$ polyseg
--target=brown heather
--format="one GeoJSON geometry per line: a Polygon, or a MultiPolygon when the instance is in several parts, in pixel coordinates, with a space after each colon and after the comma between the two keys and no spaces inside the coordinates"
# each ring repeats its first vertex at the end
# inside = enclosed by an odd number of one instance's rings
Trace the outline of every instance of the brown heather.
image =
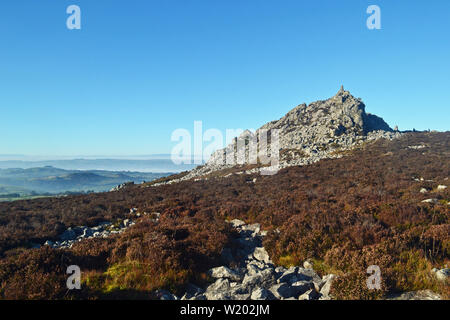
{"type": "Polygon", "coordinates": [[[449,298],[449,286],[435,281],[430,272],[432,267],[441,267],[449,263],[450,249],[449,188],[441,191],[436,190],[437,184],[448,185],[450,173],[450,133],[410,133],[395,141],[380,140],[339,159],[323,160],[310,166],[285,168],[275,176],[239,175],[223,178],[217,173],[206,181],[189,181],[155,187],[139,185],[116,192],[0,203],[0,298],[9,299],[152,298],[152,290],[163,288],[178,291],[188,282],[202,284],[209,280],[204,274],[210,267],[218,265],[221,250],[230,244],[235,233],[224,220],[236,218],[259,223],[270,232],[263,243],[275,263],[285,265],[299,264],[306,259],[312,259],[315,269],[323,273],[336,272],[339,276],[331,291],[338,299],[371,299],[382,298],[391,293],[431,288],[449,298]],[[67,227],[81,225],[93,226],[99,222],[125,218],[132,206],[143,212],[161,212],[160,223],[155,223],[146,217],[139,218],[135,225],[122,234],[106,239],[90,239],[77,244],[71,249],[57,250],[48,248],[30,249],[32,243],[53,239],[67,227]],[[83,273],[83,289],[76,292],[65,289],[66,267],[71,264],[79,265],[83,273]],[[366,288],[366,268],[370,265],[379,265],[382,273],[382,291],[371,291],[366,288]],[[439,199],[438,204],[420,203],[426,198],[439,199]],[[424,194],[419,192],[422,187],[430,188],[431,192],[424,194]],[[409,149],[413,145],[427,145],[422,149],[409,149]],[[422,177],[425,181],[413,181],[422,177]]]}

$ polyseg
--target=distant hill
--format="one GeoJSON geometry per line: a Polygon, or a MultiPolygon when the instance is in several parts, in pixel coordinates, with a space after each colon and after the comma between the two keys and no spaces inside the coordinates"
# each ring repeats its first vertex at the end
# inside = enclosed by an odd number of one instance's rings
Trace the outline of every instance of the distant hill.
{"type": "Polygon", "coordinates": [[[95,170],[118,171],[128,171],[160,173],[171,172],[180,172],[192,169],[197,165],[191,164],[174,164],[169,155],[164,155],[165,158],[146,159],[109,159],[105,158],[91,159],[76,159],[42,160],[37,160],[30,157],[17,157],[16,159],[12,159],[13,157],[0,157],[0,169],[17,168],[26,169],[48,167],[58,168],[66,170],[95,170]]]}
{"type": "Polygon", "coordinates": [[[18,198],[42,195],[58,194],[70,192],[85,192],[92,191],[96,192],[107,191],[116,186],[125,182],[130,182],[141,183],[145,181],[151,181],[168,175],[171,173],[152,173],[121,171],[89,170],[66,170],[49,166],[25,169],[18,168],[0,169],[0,200],[9,200],[18,198]]]}

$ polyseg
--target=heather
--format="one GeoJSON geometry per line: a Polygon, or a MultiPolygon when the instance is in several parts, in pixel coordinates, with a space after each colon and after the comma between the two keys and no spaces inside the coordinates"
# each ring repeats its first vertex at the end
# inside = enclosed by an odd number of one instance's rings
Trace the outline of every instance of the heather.
{"type": "MultiPolygon", "coordinates": [[[[392,293],[428,288],[449,297],[449,286],[435,281],[430,272],[433,267],[442,267],[449,263],[450,246],[449,189],[438,190],[437,185],[449,185],[450,161],[450,133],[407,133],[400,139],[371,142],[351,152],[342,152],[343,158],[323,160],[308,166],[286,168],[273,176],[237,174],[224,178],[231,171],[217,172],[207,180],[182,182],[168,185],[153,186],[149,184],[133,186],[114,192],[0,203],[0,297],[8,299],[135,298],[151,298],[154,290],[164,288],[174,291],[180,290],[189,282],[200,284],[208,281],[205,271],[218,264],[222,249],[229,245],[235,235],[225,220],[237,218],[250,222],[258,222],[269,232],[264,244],[274,262],[281,265],[295,265],[311,258],[315,269],[324,274],[332,272],[339,275],[331,290],[338,299],[368,299],[381,298],[392,293]],[[122,234],[106,239],[93,239],[80,242],[71,249],[31,248],[33,244],[55,238],[68,227],[80,225],[92,226],[102,221],[114,221],[126,218],[134,206],[141,212],[161,212],[158,224],[147,216],[139,217],[135,225],[122,234]],[[83,271],[83,291],[69,293],[65,287],[65,267],[76,263],[83,271]],[[382,290],[375,291],[365,288],[366,270],[369,265],[379,265],[382,273],[382,290]],[[422,203],[423,199],[437,199],[437,203],[422,203]],[[409,147],[418,145],[426,146],[419,149],[409,147]]],[[[234,168],[236,173],[244,168],[234,168]]]]}

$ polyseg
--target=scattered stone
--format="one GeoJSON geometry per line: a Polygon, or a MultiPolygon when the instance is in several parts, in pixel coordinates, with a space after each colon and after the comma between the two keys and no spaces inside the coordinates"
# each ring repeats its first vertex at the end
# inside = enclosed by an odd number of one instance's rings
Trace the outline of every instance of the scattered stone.
{"type": "Polygon", "coordinates": [[[425,188],[421,188],[420,191],[420,193],[426,193],[429,191],[425,188]]]}
{"type": "Polygon", "coordinates": [[[256,247],[253,253],[254,258],[265,263],[269,263],[270,261],[269,255],[268,254],[264,247],[256,247]]]}
{"type": "Polygon", "coordinates": [[[251,300],[274,300],[275,298],[275,297],[272,292],[264,288],[259,288],[255,290],[254,290],[251,295],[251,300]]]}
{"type": "Polygon", "coordinates": [[[298,300],[316,300],[318,299],[320,295],[316,290],[312,289],[309,290],[299,296],[298,300]]]}
{"type": "Polygon", "coordinates": [[[445,282],[447,281],[449,276],[450,276],[450,270],[449,268],[439,269],[434,268],[432,271],[437,279],[440,281],[445,282]]]}
{"type": "Polygon", "coordinates": [[[448,187],[444,185],[438,185],[437,189],[438,191],[442,191],[446,189],[448,187]]]}
{"type": "Polygon", "coordinates": [[[426,199],[420,202],[425,203],[432,203],[434,204],[438,203],[438,199],[426,199]]]}
{"type": "Polygon", "coordinates": [[[291,293],[293,297],[297,297],[302,294],[303,294],[309,290],[314,289],[314,285],[312,282],[308,281],[298,281],[294,283],[293,283],[291,287],[291,293]]]}
{"type": "Polygon", "coordinates": [[[270,288],[271,293],[278,299],[285,299],[291,297],[291,292],[292,294],[291,288],[288,284],[284,283],[280,283],[275,285],[270,288]]]}
{"type": "Polygon", "coordinates": [[[277,281],[277,283],[281,283],[286,282],[292,283],[298,280],[297,277],[298,267],[294,266],[296,267],[292,267],[287,270],[281,275],[277,281]]]}
{"type": "Polygon", "coordinates": [[[225,266],[220,266],[222,267],[217,267],[209,270],[208,273],[211,277],[218,279],[219,278],[224,278],[229,279],[233,281],[239,281],[242,279],[241,275],[225,266]]]}
{"type": "Polygon", "coordinates": [[[234,228],[235,228],[245,225],[245,222],[241,220],[237,219],[235,219],[231,221],[230,222],[234,228]]]}
{"type": "Polygon", "coordinates": [[[329,297],[332,284],[333,281],[337,276],[333,274],[328,274],[330,275],[327,275],[322,278],[323,282],[320,292],[323,295],[321,296],[329,297]]]}
{"type": "Polygon", "coordinates": [[[260,224],[258,223],[254,223],[256,224],[244,225],[241,226],[242,230],[247,231],[248,231],[252,232],[252,236],[254,236],[260,232],[260,224]]]}
{"type": "Polygon", "coordinates": [[[418,291],[408,292],[396,295],[392,295],[386,299],[390,300],[441,300],[441,296],[440,295],[435,293],[430,290],[420,290],[422,291],[418,291]]]}
{"type": "Polygon", "coordinates": [[[219,278],[221,279],[217,279],[214,283],[207,287],[205,294],[207,300],[224,300],[228,298],[227,294],[230,289],[230,283],[228,279],[219,278]]]}
{"type": "Polygon", "coordinates": [[[305,262],[304,260],[303,267],[306,269],[313,269],[313,265],[310,260],[306,260],[305,262]]]}
{"type": "Polygon", "coordinates": [[[271,284],[275,282],[275,277],[274,273],[272,269],[265,269],[260,272],[254,273],[253,275],[247,274],[244,277],[242,283],[245,286],[250,289],[257,288],[271,284]]]}

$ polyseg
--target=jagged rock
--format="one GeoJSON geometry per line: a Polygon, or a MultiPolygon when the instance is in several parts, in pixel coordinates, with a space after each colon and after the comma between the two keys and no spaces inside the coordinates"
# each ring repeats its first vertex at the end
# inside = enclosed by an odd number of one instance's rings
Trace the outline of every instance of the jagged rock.
{"type": "Polygon", "coordinates": [[[426,193],[429,191],[425,188],[421,188],[420,191],[420,193],[426,193]]]}
{"type": "Polygon", "coordinates": [[[296,281],[298,282],[294,282],[291,286],[292,294],[292,296],[297,297],[302,294],[306,292],[311,289],[314,289],[314,285],[312,282],[308,281],[296,281]]]}
{"type": "Polygon", "coordinates": [[[253,257],[256,259],[265,263],[269,263],[270,261],[269,255],[268,254],[264,247],[256,247],[253,253],[253,257]]]}
{"type": "Polygon", "coordinates": [[[247,231],[248,231],[252,232],[253,236],[259,233],[260,231],[260,224],[258,223],[254,223],[256,224],[245,225],[241,226],[242,230],[247,231]]]}
{"type": "Polygon", "coordinates": [[[307,290],[311,289],[311,283],[305,282],[297,282],[296,284],[290,285],[286,283],[281,283],[273,285],[270,289],[270,290],[277,299],[285,299],[293,297],[296,298],[301,294],[306,292],[307,290]]]}
{"type": "Polygon", "coordinates": [[[262,263],[258,261],[251,261],[246,265],[248,275],[251,276],[261,272],[266,266],[262,263]]]}
{"type": "Polygon", "coordinates": [[[297,280],[300,281],[310,281],[319,282],[322,280],[312,268],[307,269],[303,268],[298,268],[297,273],[297,280]]]}
{"type": "Polygon", "coordinates": [[[212,284],[208,286],[205,292],[205,295],[208,300],[223,300],[228,298],[230,297],[226,294],[229,292],[230,288],[230,281],[227,279],[222,278],[218,279],[212,284]]]}
{"type": "Polygon", "coordinates": [[[306,269],[312,269],[313,267],[312,263],[310,262],[312,261],[307,260],[305,262],[304,260],[303,267],[306,269]]]}
{"type": "Polygon", "coordinates": [[[299,268],[296,266],[292,267],[291,267],[287,270],[278,278],[277,283],[281,283],[285,282],[292,283],[298,280],[297,277],[297,273],[299,268]]]}
{"type": "Polygon", "coordinates": [[[239,227],[245,225],[245,222],[241,220],[237,219],[233,219],[235,220],[231,220],[230,222],[234,228],[239,227]]]}
{"type": "Polygon", "coordinates": [[[275,268],[275,272],[281,276],[285,271],[286,273],[286,268],[283,267],[283,266],[279,266],[275,268]]]}
{"type": "Polygon", "coordinates": [[[243,279],[242,284],[246,287],[251,289],[264,286],[268,286],[267,285],[275,282],[275,277],[274,270],[270,268],[261,271],[252,275],[246,274],[243,279]]]}
{"type": "Polygon", "coordinates": [[[209,270],[208,273],[211,277],[216,278],[224,278],[229,279],[232,281],[239,281],[243,278],[242,277],[241,275],[225,266],[220,266],[222,267],[217,267],[209,270]]]}
{"type": "Polygon", "coordinates": [[[285,283],[279,283],[275,285],[273,285],[270,289],[271,293],[278,299],[284,299],[290,297],[291,290],[289,285],[285,283]]]}
{"type": "Polygon", "coordinates": [[[264,288],[258,288],[254,290],[251,295],[251,300],[274,300],[275,298],[275,297],[272,292],[264,288]]]}
{"type": "Polygon", "coordinates": [[[299,296],[298,300],[315,300],[319,298],[320,294],[314,289],[311,289],[307,291],[299,296]]]}
{"type": "Polygon", "coordinates": [[[448,187],[444,185],[438,185],[437,189],[438,191],[442,191],[446,189],[448,187]]]}
{"type": "Polygon", "coordinates": [[[322,278],[323,282],[323,284],[321,287],[320,292],[323,296],[328,297],[329,297],[330,292],[333,280],[336,279],[337,276],[333,274],[328,274],[330,275],[327,275],[322,278]]]}
{"type": "Polygon", "coordinates": [[[236,284],[230,289],[229,294],[231,300],[247,300],[250,298],[251,294],[248,288],[242,284],[236,284]]]}

